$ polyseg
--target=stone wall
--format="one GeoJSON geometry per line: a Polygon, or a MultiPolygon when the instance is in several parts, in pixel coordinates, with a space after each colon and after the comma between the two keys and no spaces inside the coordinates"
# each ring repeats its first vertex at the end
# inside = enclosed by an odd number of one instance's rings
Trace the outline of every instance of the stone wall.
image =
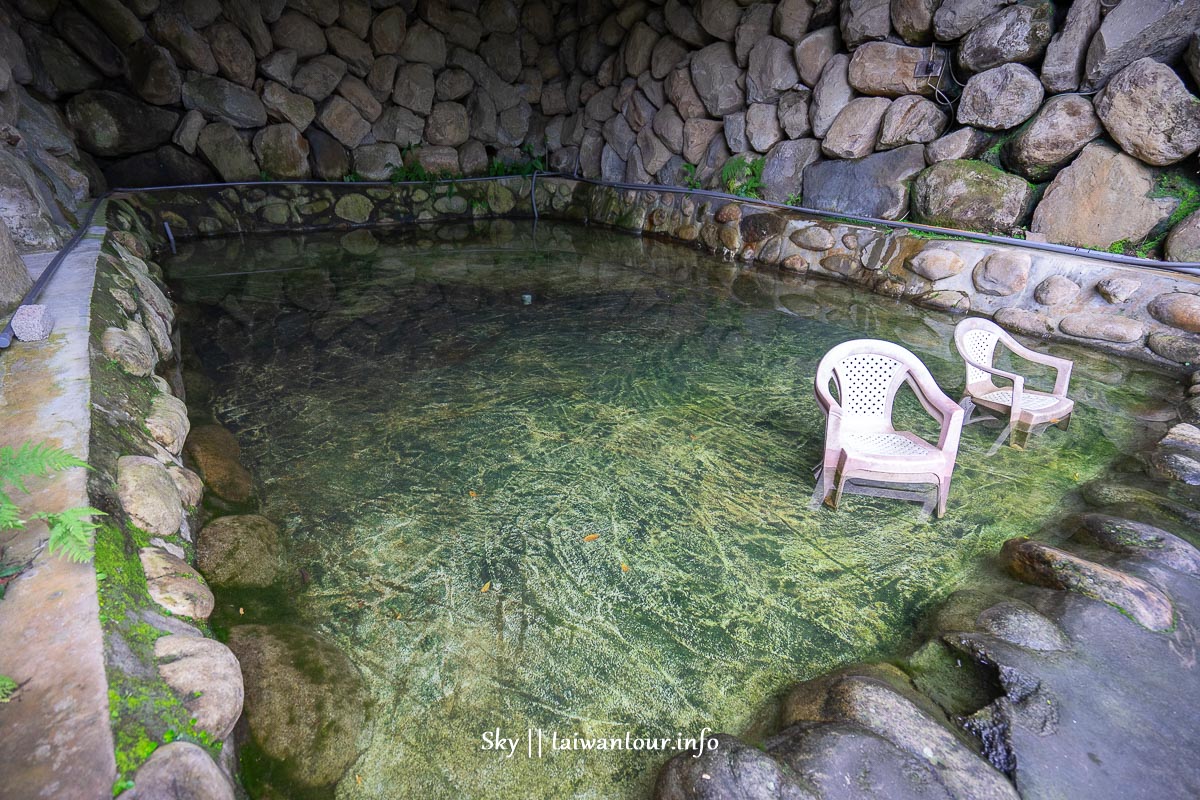
{"type": "Polygon", "coordinates": [[[1200,145],[1200,104],[1192,93],[1200,66],[1200,3],[1165,0],[1080,1],[1058,5],[1042,0],[785,0],[753,4],[744,0],[585,0],[123,0],[9,0],[0,25],[6,45],[0,85],[7,117],[27,105],[52,115],[43,99],[63,109],[79,147],[39,129],[28,133],[71,187],[99,186],[93,159],[112,185],[138,186],[219,180],[389,178],[404,161],[430,172],[481,174],[498,162],[544,161],[549,168],[614,181],[729,186],[721,168],[762,160],[763,197],[831,211],[1038,237],[1053,242],[1194,260],[1200,255],[1200,189],[1185,176],[1200,145]]]}

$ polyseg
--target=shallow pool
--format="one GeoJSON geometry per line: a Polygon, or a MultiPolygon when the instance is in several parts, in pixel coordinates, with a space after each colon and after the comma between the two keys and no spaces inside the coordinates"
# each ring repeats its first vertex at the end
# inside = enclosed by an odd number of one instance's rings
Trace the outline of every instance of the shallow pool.
{"type": "MultiPolygon", "coordinates": [[[[295,615],[342,647],[361,671],[374,703],[360,756],[337,788],[337,797],[645,798],[668,752],[527,751],[527,730],[560,737],[697,736],[703,728],[739,732],[787,685],[848,661],[895,653],[926,608],[966,580],[986,580],[989,556],[1011,535],[1031,533],[1070,510],[1069,490],[1101,473],[1149,433],[1136,416],[1166,394],[1167,379],[1134,364],[1062,347],[1049,348],[1078,360],[1072,387],[1078,410],[1068,433],[1051,428],[1023,452],[994,445],[999,428],[966,427],[946,518],[933,521],[921,504],[850,494],[836,514],[811,500],[824,427],[810,388],[816,362],[837,342],[865,336],[895,340],[917,352],[956,399],[964,378],[950,340],[955,319],[827,282],[749,274],[695,250],[592,228],[501,222],[434,229],[223,240],[187,244],[166,269],[185,310],[185,336],[214,386],[209,402],[218,419],[235,431],[261,488],[261,512],[282,525],[287,543],[290,579],[276,593],[218,593],[217,628],[295,615]],[[486,747],[496,731],[521,741],[514,756],[486,747]]],[[[909,394],[899,416],[927,432],[935,430],[909,394]]],[[[255,792],[269,796],[270,766],[256,765],[255,792]]]]}

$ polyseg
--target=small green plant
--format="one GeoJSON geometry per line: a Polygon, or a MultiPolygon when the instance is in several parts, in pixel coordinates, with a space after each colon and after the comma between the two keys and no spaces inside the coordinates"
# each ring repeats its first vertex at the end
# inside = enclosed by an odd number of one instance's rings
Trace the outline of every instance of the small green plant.
{"type": "Polygon", "coordinates": [[[546,170],[544,158],[535,155],[531,145],[525,145],[522,150],[526,157],[524,160],[516,161],[493,158],[489,164],[488,173],[489,177],[518,176],[529,176],[546,170]]]}
{"type": "Polygon", "coordinates": [[[18,684],[6,675],[0,674],[0,703],[7,703],[13,696],[18,688],[18,684]]]}
{"type": "Polygon", "coordinates": [[[264,182],[268,182],[273,180],[273,179],[270,173],[264,169],[259,171],[259,180],[264,182]]]}
{"type": "Polygon", "coordinates": [[[684,163],[681,168],[683,174],[685,187],[691,189],[698,189],[703,188],[697,174],[697,167],[689,163],[684,163]]]}
{"type": "Polygon", "coordinates": [[[802,207],[802,194],[798,190],[789,194],[785,200],[785,204],[789,206],[798,207],[802,207]]]}
{"type": "Polygon", "coordinates": [[[762,175],[765,162],[761,157],[747,161],[744,156],[739,155],[727,160],[721,171],[721,181],[727,193],[753,199],[761,199],[761,190],[763,186],[762,175]]]}
{"type": "Polygon", "coordinates": [[[92,560],[92,533],[99,526],[90,519],[95,516],[104,516],[104,512],[90,507],[79,507],[56,513],[38,512],[25,519],[21,518],[19,509],[6,491],[14,487],[22,491],[27,491],[23,481],[28,477],[44,475],[74,467],[88,467],[86,463],[64,451],[42,443],[34,444],[26,442],[17,449],[7,446],[0,448],[0,530],[22,529],[32,519],[46,520],[50,533],[48,548],[51,554],[60,553],[69,560],[83,562],[92,560]]]}
{"type": "Polygon", "coordinates": [[[341,178],[343,182],[362,182],[364,179],[359,173],[355,171],[351,171],[341,178]]]}

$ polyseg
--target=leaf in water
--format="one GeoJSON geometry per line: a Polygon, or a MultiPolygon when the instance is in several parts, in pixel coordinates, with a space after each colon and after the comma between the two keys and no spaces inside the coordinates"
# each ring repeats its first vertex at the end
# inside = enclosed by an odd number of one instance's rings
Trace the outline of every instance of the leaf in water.
{"type": "Polygon", "coordinates": [[[591,542],[599,539],[601,535],[597,534],[589,534],[583,538],[583,542],[591,542]]]}
{"type": "Polygon", "coordinates": [[[491,587],[492,583],[490,580],[483,585],[481,589],[481,593],[487,593],[491,587]]]}
{"type": "Polygon", "coordinates": [[[629,572],[630,568],[628,564],[622,562],[621,567],[622,572],[629,572]]]}

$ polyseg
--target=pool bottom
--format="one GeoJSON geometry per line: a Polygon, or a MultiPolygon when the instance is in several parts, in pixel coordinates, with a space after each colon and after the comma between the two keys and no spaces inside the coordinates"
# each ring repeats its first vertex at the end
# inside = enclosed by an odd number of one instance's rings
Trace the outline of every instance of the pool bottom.
{"type": "MultiPolygon", "coordinates": [[[[924,610],[958,584],[985,578],[983,563],[1004,539],[1035,530],[1069,510],[1062,500],[1076,484],[1097,475],[1147,433],[1130,412],[1165,391],[1162,375],[1059,347],[1078,362],[1073,388],[1081,409],[1069,432],[1049,431],[1024,452],[1003,448],[988,457],[997,429],[966,428],[947,518],[934,522],[917,505],[879,497],[848,496],[839,513],[813,507],[811,467],[819,460],[823,429],[809,386],[816,361],[832,344],[865,334],[899,341],[922,356],[943,387],[959,387],[962,367],[948,344],[955,319],[822,282],[776,282],[679,247],[568,225],[515,226],[509,223],[450,246],[438,240],[465,230],[400,231],[369,256],[347,257],[332,236],[251,240],[233,253],[198,244],[167,267],[187,304],[186,333],[213,379],[212,408],[236,433],[261,484],[261,512],[283,526],[288,562],[285,604],[277,594],[218,588],[217,628],[253,622],[298,621],[336,642],[358,667],[372,700],[372,721],[360,740],[361,753],[337,788],[338,796],[640,797],[649,794],[663,752],[624,750],[498,751],[484,736],[526,739],[530,730],[561,737],[697,737],[705,728],[738,732],[752,727],[780,690],[839,664],[896,653],[924,610]],[[233,260],[248,270],[298,266],[295,271],[207,277],[233,260]]],[[[898,418],[919,430],[931,424],[906,395],[898,418]]]]}

